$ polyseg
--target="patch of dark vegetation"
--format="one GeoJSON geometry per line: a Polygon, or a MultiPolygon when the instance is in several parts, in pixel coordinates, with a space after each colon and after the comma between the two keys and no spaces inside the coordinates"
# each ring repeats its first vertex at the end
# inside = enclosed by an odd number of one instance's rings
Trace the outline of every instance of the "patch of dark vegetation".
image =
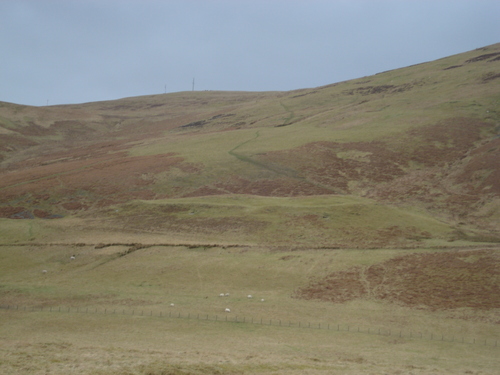
{"type": "Polygon", "coordinates": [[[149,109],[157,107],[160,107],[166,105],[162,103],[163,104],[152,104],[146,107],[149,109]]]}
{"type": "Polygon", "coordinates": [[[25,207],[12,207],[8,206],[6,207],[0,207],[0,218],[10,218],[15,215],[19,214],[27,210],[26,209],[25,207]]]}
{"type": "Polygon", "coordinates": [[[30,122],[28,126],[20,126],[16,127],[15,131],[20,134],[26,136],[46,136],[55,134],[54,130],[50,128],[46,128],[32,122],[30,122]]]}
{"type": "Polygon", "coordinates": [[[81,203],[79,202],[73,201],[71,202],[63,203],[61,206],[65,209],[69,211],[75,211],[84,210],[88,209],[89,206],[81,203]]]}
{"type": "Polygon", "coordinates": [[[305,299],[317,299],[337,303],[342,303],[359,298],[370,298],[383,300],[415,308],[427,308],[431,310],[441,310],[459,308],[474,308],[480,310],[486,310],[500,308],[500,257],[495,250],[468,250],[466,251],[451,251],[436,253],[417,253],[394,258],[384,262],[367,267],[355,267],[348,270],[333,273],[322,279],[314,281],[308,286],[298,290],[293,297],[305,299]]]}
{"type": "Polygon", "coordinates": [[[500,78],[500,73],[488,72],[482,76],[482,81],[483,83],[487,83],[495,79],[500,78]]]}
{"type": "Polygon", "coordinates": [[[220,114],[214,116],[209,119],[192,122],[181,126],[181,128],[200,127],[202,127],[208,124],[214,120],[235,116],[235,114],[220,114]]]}
{"type": "Polygon", "coordinates": [[[347,95],[352,95],[356,94],[363,95],[368,95],[381,93],[386,92],[390,90],[395,88],[395,86],[393,85],[381,85],[377,86],[366,86],[355,89],[343,91],[347,95]]]}
{"type": "Polygon", "coordinates": [[[305,93],[292,96],[291,98],[296,98],[305,96],[316,93],[319,91],[315,90],[313,91],[312,91],[305,93]]]}
{"type": "Polygon", "coordinates": [[[118,254],[119,257],[122,257],[132,253],[138,250],[151,247],[155,245],[148,244],[134,243],[128,249],[123,251],[118,254]]]}
{"type": "Polygon", "coordinates": [[[455,65],[442,69],[444,70],[448,70],[458,68],[464,66],[462,65],[455,65]]]}
{"type": "Polygon", "coordinates": [[[33,211],[22,208],[16,207],[10,208],[5,206],[0,212],[0,217],[12,219],[33,219],[37,218],[46,219],[58,219],[64,217],[61,215],[55,214],[39,209],[34,209],[33,211]],[[9,214],[9,211],[14,213],[9,214]]]}
{"type": "Polygon", "coordinates": [[[485,54],[481,55],[474,58],[468,59],[470,60],[465,61],[465,63],[472,63],[481,61],[489,59],[493,57],[498,56],[500,55],[500,52],[496,53],[485,54]]]}
{"type": "Polygon", "coordinates": [[[199,120],[201,121],[192,122],[188,124],[180,126],[183,128],[196,127],[201,127],[207,124],[207,121],[205,120],[199,120]]]}
{"type": "Polygon", "coordinates": [[[14,219],[34,219],[34,216],[32,212],[28,210],[24,210],[24,211],[19,212],[10,216],[9,218],[14,219]]]}
{"type": "Polygon", "coordinates": [[[347,95],[360,95],[365,96],[374,94],[387,93],[399,93],[411,90],[415,87],[419,86],[423,86],[426,82],[423,80],[418,80],[416,81],[402,84],[397,86],[393,85],[364,86],[354,89],[349,90],[345,90],[343,93],[347,95]]]}

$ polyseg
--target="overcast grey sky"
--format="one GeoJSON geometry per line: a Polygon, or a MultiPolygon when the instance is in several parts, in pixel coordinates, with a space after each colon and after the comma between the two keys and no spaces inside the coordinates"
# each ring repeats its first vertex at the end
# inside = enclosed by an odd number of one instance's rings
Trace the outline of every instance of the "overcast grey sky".
{"type": "Polygon", "coordinates": [[[287,90],[320,86],[432,60],[500,42],[500,0],[77,0],[0,0],[0,101],[32,105],[78,103],[164,93],[191,90],[194,77],[196,90],[228,90],[251,91],[287,90]]]}

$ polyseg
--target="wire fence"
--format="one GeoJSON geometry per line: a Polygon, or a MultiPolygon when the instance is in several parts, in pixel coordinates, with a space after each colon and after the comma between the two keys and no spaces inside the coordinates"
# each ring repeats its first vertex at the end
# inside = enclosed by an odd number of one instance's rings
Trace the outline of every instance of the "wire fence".
{"type": "Polygon", "coordinates": [[[287,320],[258,318],[239,316],[226,313],[219,315],[215,315],[195,313],[195,314],[176,311],[170,311],[168,312],[139,309],[125,310],[127,309],[105,308],[57,307],[44,307],[9,305],[0,305],[0,309],[23,312],[43,312],[64,313],[89,314],[137,316],[177,319],[190,319],[241,324],[253,324],[265,326],[286,327],[293,328],[312,329],[375,335],[399,338],[403,339],[416,339],[488,346],[493,347],[498,347],[498,338],[472,338],[457,334],[425,333],[414,331],[407,331],[400,329],[374,328],[369,328],[344,324],[321,323],[307,322],[294,322],[287,320]]]}

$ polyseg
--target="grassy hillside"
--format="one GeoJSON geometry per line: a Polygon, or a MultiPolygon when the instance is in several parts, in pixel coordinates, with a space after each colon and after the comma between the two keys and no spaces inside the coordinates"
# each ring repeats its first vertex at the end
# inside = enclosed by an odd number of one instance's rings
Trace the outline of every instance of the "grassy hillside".
{"type": "MultiPolygon", "coordinates": [[[[295,242],[302,234],[314,246],[316,237],[321,246],[375,246],[384,245],[371,230],[384,232],[388,244],[415,246],[412,239],[403,244],[400,238],[419,237],[446,240],[498,241],[500,222],[500,172],[498,167],[500,122],[499,105],[500,44],[423,64],[317,88],[283,92],[250,93],[242,92],[190,92],[129,98],[114,101],[62,106],[32,107],[3,103],[0,108],[1,195],[0,212],[3,218],[91,217],[107,215],[106,207],[116,207],[134,200],[157,201],[193,197],[242,196],[289,197],[324,196],[328,207],[328,197],[362,198],[368,214],[358,222],[345,215],[344,226],[307,224],[297,236],[288,236],[289,222],[245,213],[249,222],[272,225],[283,236],[267,235],[273,231],[234,221],[240,232],[252,231],[252,235],[245,234],[240,240],[260,243],[295,242]],[[437,219],[448,228],[431,231],[412,220],[398,224],[399,218],[387,216],[385,210],[419,212],[419,216],[437,219]],[[397,236],[386,235],[395,226],[397,236]],[[381,221],[373,220],[375,216],[389,217],[381,221]],[[357,235],[361,231],[366,232],[366,239],[357,235]]],[[[156,231],[162,227],[139,225],[143,230],[156,231]]],[[[226,216],[217,213],[220,220],[231,221],[233,213],[226,216]]],[[[135,225],[131,217],[121,217],[126,225],[135,225]]],[[[312,207],[307,215],[323,215],[312,207]]],[[[196,234],[200,223],[197,218],[192,223],[196,234]]],[[[110,221],[117,222],[121,216],[113,214],[110,221]]],[[[204,240],[215,240],[214,233],[204,240]]]]}
{"type": "Polygon", "coordinates": [[[1,374],[125,374],[136,375],[189,374],[494,374],[498,372],[498,345],[500,314],[500,43],[484,48],[422,64],[321,87],[284,92],[187,92],[63,106],[32,107],[0,102],[0,370],[1,374]]]}
{"type": "Polygon", "coordinates": [[[37,374],[50,371],[55,374],[250,374],[366,374],[379,373],[448,374],[467,373],[496,374],[498,365],[498,270],[498,250],[468,251],[421,251],[409,255],[407,250],[310,250],[276,251],[255,247],[213,247],[106,245],[93,246],[62,244],[50,246],[4,246],[0,247],[1,300],[0,351],[0,368],[4,374],[37,374]],[[319,295],[318,283],[327,288],[330,303],[314,297],[319,295]],[[383,269],[391,281],[383,289],[376,275],[383,269]],[[455,303],[451,306],[446,291],[451,285],[462,285],[452,296],[455,303]],[[402,265],[412,278],[400,284],[402,265]],[[453,260],[450,272],[441,272],[446,259],[453,260]],[[464,274],[477,282],[461,284],[464,274]],[[363,290],[363,278],[355,277],[365,274],[368,288],[363,290]]]}

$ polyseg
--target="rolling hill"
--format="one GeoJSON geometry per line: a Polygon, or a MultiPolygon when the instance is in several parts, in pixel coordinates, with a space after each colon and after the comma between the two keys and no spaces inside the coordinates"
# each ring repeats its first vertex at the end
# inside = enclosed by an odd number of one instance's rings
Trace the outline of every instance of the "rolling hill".
{"type": "Polygon", "coordinates": [[[300,374],[497,374],[500,314],[500,43],[443,59],[321,87],[284,92],[186,92],[71,105],[32,107],[0,101],[0,323],[0,373],[23,374],[300,374]]]}
{"type": "Polygon", "coordinates": [[[0,102],[0,214],[2,243],[25,242],[89,241],[91,237],[102,243],[140,235],[145,242],[239,244],[302,247],[356,247],[365,248],[441,246],[500,242],[500,43],[443,59],[321,87],[284,92],[189,92],[135,97],[103,102],[37,107],[0,102]]]}

